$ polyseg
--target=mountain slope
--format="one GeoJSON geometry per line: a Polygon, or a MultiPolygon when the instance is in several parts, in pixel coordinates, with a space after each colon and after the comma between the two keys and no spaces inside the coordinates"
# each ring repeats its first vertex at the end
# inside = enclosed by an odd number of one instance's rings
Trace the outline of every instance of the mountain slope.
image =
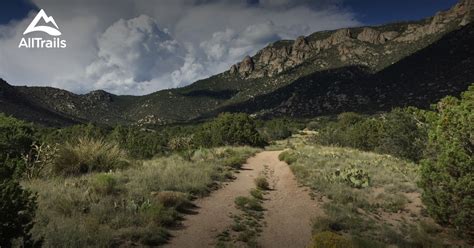
{"type": "MultiPolygon", "coordinates": [[[[307,37],[299,37],[295,41],[285,40],[272,43],[251,57],[247,57],[241,62],[234,65],[227,71],[182,88],[160,91],[144,96],[118,96],[102,91],[95,91],[81,96],[62,90],[46,87],[13,87],[29,104],[51,113],[71,119],[97,122],[107,124],[159,124],[188,121],[213,116],[222,111],[242,111],[264,115],[310,116],[348,111],[375,111],[388,109],[394,106],[414,105],[424,107],[447,94],[457,94],[466,88],[466,84],[474,82],[472,54],[473,35],[471,22],[474,12],[474,0],[462,0],[452,8],[420,21],[397,23],[375,27],[363,27],[317,32],[307,37]]],[[[18,114],[14,102],[0,110],[29,120],[43,122],[38,117],[18,114]]]]}
{"type": "Polygon", "coordinates": [[[447,95],[457,95],[461,92],[465,91],[470,84],[474,83],[474,29],[474,25],[470,24],[463,28],[450,33],[438,41],[423,49],[378,72],[371,73],[370,68],[363,66],[351,66],[317,72],[301,78],[286,86],[282,87],[271,93],[259,96],[238,104],[227,106],[217,110],[213,114],[223,111],[257,113],[268,115],[287,115],[303,117],[308,117],[323,114],[333,114],[346,111],[371,112],[386,110],[400,106],[416,106],[425,108],[447,95]]]}
{"type": "Polygon", "coordinates": [[[28,98],[18,91],[15,87],[11,86],[4,81],[0,79],[0,113],[5,113],[5,114],[14,116],[21,119],[33,121],[44,124],[52,126],[60,126],[74,124],[80,122],[75,119],[47,109],[42,107],[35,103],[31,102],[28,98]]]}

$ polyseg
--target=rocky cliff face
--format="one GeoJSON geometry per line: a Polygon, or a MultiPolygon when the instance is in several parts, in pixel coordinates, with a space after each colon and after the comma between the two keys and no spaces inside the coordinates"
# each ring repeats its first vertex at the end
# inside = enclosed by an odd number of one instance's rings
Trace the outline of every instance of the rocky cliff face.
{"type": "Polygon", "coordinates": [[[392,25],[391,30],[385,27],[342,29],[331,32],[326,32],[325,36],[316,38],[308,37],[299,37],[294,41],[277,42],[266,47],[252,57],[246,56],[243,61],[232,66],[228,73],[246,79],[253,79],[265,77],[273,77],[287,70],[302,64],[308,60],[328,60],[328,53],[332,53],[332,50],[336,51],[338,62],[331,65],[323,61],[319,61],[322,69],[327,69],[350,65],[363,65],[375,70],[380,69],[373,67],[388,54],[399,53],[400,58],[409,54],[404,54],[404,45],[415,43],[423,44],[424,39],[435,39],[445,33],[466,25],[472,21],[474,13],[474,0],[462,0],[450,10],[439,12],[433,17],[417,22],[396,25],[392,25]]]}
{"type": "MultiPolygon", "coordinates": [[[[380,111],[388,111],[395,107],[413,106],[427,108],[431,104],[448,95],[458,95],[474,82],[474,23],[444,35],[440,39],[393,64],[375,73],[369,72],[362,66],[351,66],[313,72],[298,78],[292,82],[271,92],[257,96],[239,104],[223,107],[215,112],[245,112],[264,117],[284,116],[305,117],[312,117],[320,115],[336,114],[349,111],[372,113],[380,111]]],[[[375,36],[371,36],[374,42],[380,42],[375,36]]],[[[290,71],[294,73],[297,69],[290,71]]]]}

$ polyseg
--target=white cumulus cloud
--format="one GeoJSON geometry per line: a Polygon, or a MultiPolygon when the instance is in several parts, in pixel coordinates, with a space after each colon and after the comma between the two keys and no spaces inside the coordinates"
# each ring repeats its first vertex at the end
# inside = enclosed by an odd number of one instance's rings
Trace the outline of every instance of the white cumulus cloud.
{"type": "Polygon", "coordinates": [[[0,26],[0,76],[13,85],[50,86],[62,88],[79,93],[85,93],[90,90],[103,89],[116,94],[147,94],[160,89],[184,86],[198,80],[226,70],[247,55],[252,55],[269,43],[281,39],[293,39],[300,35],[307,35],[316,31],[359,25],[352,12],[337,7],[340,0],[268,0],[250,1],[228,0],[154,0],[146,1],[120,0],[32,0],[36,5],[54,17],[67,43],[67,49],[21,49],[17,47],[23,32],[36,13],[31,13],[25,19],[0,26]]]}
{"type": "MultiPolygon", "coordinates": [[[[110,26],[98,39],[98,58],[86,68],[86,77],[92,81],[100,88],[116,92],[125,87],[128,91],[133,90],[143,91],[153,80],[166,75],[182,67],[184,63],[184,57],[186,53],[183,47],[166,32],[160,29],[156,21],[152,18],[142,14],[141,16],[127,20],[121,19],[110,26]]],[[[171,88],[174,85],[163,85],[171,88]]]]}

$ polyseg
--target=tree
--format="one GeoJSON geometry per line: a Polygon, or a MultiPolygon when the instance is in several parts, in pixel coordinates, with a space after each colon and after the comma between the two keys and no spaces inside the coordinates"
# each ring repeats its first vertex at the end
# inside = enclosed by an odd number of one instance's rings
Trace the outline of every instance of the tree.
{"type": "Polygon", "coordinates": [[[399,157],[408,159],[414,161],[418,161],[422,158],[423,152],[425,149],[427,139],[427,135],[424,123],[420,123],[416,118],[412,108],[406,109],[394,109],[383,117],[386,117],[382,120],[383,126],[380,135],[379,145],[375,150],[383,153],[387,153],[399,157]]]}
{"type": "Polygon", "coordinates": [[[199,145],[210,147],[211,146],[234,145],[244,145],[261,146],[265,145],[265,142],[257,130],[255,122],[249,115],[241,113],[236,114],[228,113],[222,113],[217,118],[210,122],[203,125],[199,131],[194,135],[194,142],[199,145]]]}
{"type": "Polygon", "coordinates": [[[36,208],[36,196],[30,192],[23,189],[16,179],[16,177],[20,176],[24,168],[24,162],[20,157],[29,151],[34,141],[33,135],[34,131],[31,125],[17,119],[0,114],[0,247],[10,247],[13,239],[20,238],[24,246],[33,246],[34,243],[30,235],[30,231],[33,225],[33,220],[36,208]]]}
{"type": "Polygon", "coordinates": [[[426,157],[422,162],[420,186],[424,189],[423,200],[427,207],[428,212],[441,224],[455,227],[463,233],[472,235],[474,232],[474,200],[474,161],[473,157],[474,145],[474,86],[471,86],[468,91],[463,94],[460,100],[453,97],[447,97],[438,103],[437,107],[438,113],[438,117],[429,130],[429,139],[426,157]]]}
{"type": "Polygon", "coordinates": [[[22,154],[23,154],[29,151],[34,140],[33,137],[34,131],[33,126],[29,124],[11,117],[8,117],[1,113],[0,114],[0,160],[4,161],[7,156],[10,158],[20,158],[22,154]]]}
{"type": "Polygon", "coordinates": [[[32,246],[34,242],[31,237],[30,231],[33,226],[33,220],[36,208],[36,196],[30,192],[23,189],[15,179],[11,178],[11,174],[4,165],[2,161],[0,164],[0,174],[2,177],[0,180],[0,247],[10,247],[12,239],[20,238],[24,245],[25,246],[32,246]]]}

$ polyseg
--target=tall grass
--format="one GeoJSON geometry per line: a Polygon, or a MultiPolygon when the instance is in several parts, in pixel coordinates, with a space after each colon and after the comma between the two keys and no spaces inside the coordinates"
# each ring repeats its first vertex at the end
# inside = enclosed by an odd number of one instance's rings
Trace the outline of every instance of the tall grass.
{"type": "Polygon", "coordinates": [[[127,157],[127,153],[123,150],[119,148],[118,144],[114,143],[106,142],[100,139],[95,139],[87,137],[82,137],[77,140],[77,143],[67,143],[58,150],[57,156],[51,168],[53,173],[57,175],[68,176],[73,176],[93,172],[102,172],[119,169],[122,169],[128,166],[130,162],[127,157]]]}
{"type": "MultiPolygon", "coordinates": [[[[243,160],[257,151],[254,147],[202,149],[193,153],[190,160],[177,155],[150,160],[119,170],[115,170],[124,166],[115,161],[105,164],[96,162],[97,155],[117,148],[99,141],[83,140],[80,144],[70,145],[65,150],[73,150],[76,157],[80,154],[89,158],[70,159],[76,164],[93,164],[94,169],[70,173],[60,173],[60,175],[78,175],[74,177],[57,177],[45,179],[35,179],[24,183],[27,188],[37,192],[39,206],[33,231],[34,237],[44,237],[44,247],[104,247],[155,246],[165,243],[168,237],[167,229],[176,223],[191,205],[190,199],[207,194],[216,186],[218,181],[227,180],[235,169],[225,163],[233,157],[243,160]],[[92,144],[93,149],[85,145],[92,144]],[[111,172],[96,172],[111,170],[111,172]]],[[[116,150],[113,154],[120,157],[124,154],[116,150]]]]}

